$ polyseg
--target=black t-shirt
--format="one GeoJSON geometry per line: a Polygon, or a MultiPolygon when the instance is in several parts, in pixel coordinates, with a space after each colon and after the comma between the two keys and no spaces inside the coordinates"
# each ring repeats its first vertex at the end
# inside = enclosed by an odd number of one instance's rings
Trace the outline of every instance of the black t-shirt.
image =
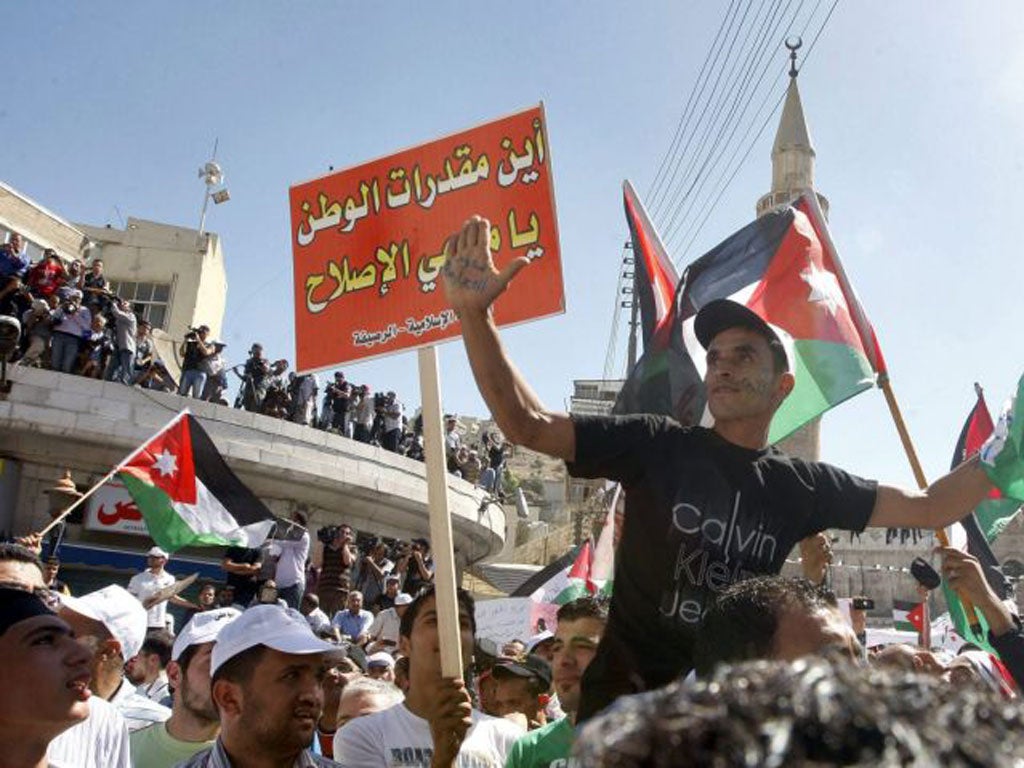
{"type": "MultiPolygon", "coordinates": [[[[258,588],[258,579],[254,576],[226,573],[226,584],[234,587],[235,603],[244,606],[248,606],[255,596],[258,588]]],[[[233,546],[226,549],[224,557],[238,564],[253,564],[260,561],[261,549],[233,546]]]]}
{"type": "Polygon", "coordinates": [[[633,652],[635,668],[649,686],[661,685],[692,668],[692,647],[711,594],[724,590],[729,584],[756,575],[778,573],[792,547],[805,537],[828,528],[863,531],[873,510],[878,484],[851,475],[827,464],[791,458],[774,448],[755,451],[731,444],[707,428],[685,428],[665,416],[627,416],[619,417],[575,417],[576,461],[567,466],[572,476],[620,481],[627,495],[622,535],[616,555],[613,595],[606,635],[613,635],[633,652]]]}

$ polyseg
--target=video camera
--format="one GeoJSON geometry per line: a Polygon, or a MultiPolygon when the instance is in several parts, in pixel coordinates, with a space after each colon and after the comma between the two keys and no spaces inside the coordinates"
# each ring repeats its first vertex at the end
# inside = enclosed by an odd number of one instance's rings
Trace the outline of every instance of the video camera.
{"type": "Polygon", "coordinates": [[[326,545],[331,543],[340,535],[340,526],[336,525],[330,525],[319,528],[316,534],[317,539],[322,543],[326,545]]]}

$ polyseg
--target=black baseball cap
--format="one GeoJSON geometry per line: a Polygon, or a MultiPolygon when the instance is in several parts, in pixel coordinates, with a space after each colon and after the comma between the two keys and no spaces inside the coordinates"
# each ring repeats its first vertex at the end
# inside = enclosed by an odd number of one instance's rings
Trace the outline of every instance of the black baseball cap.
{"type": "Polygon", "coordinates": [[[545,688],[550,688],[552,681],[552,670],[550,664],[544,659],[536,655],[528,655],[523,660],[509,659],[499,659],[493,666],[494,677],[511,676],[526,678],[537,678],[545,688]]]}
{"type": "Polygon", "coordinates": [[[770,341],[778,342],[785,354],[788,371],[794,371],[792,343],[791,339],[782,337],[773,326],[768,323],[758,314],[744,305],[728,299],[717,299],[710,302],[700,309],[694,321],[694,332],[701,345],[707,349],[714,338],[721,332],[730,328],[743,327],[755,331],[770,341]]]}

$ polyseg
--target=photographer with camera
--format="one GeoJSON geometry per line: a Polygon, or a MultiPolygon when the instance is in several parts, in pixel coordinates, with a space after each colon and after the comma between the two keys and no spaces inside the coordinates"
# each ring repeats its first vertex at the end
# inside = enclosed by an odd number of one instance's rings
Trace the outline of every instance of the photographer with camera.
{"type": "Polygon", "coordinates": [[[49,299],[38,298],[33,300],[31,308],[24,313],[21,320],[23,339],[25,349],[24,353],[14,365],[25,366],[37,366],[48,348],[52,334],[55,312],[58,300],[54,293],[49,299]]]}
{"type": "Polygon", "coordinates": [[[227,405],[222,395],[228,386],[226,371],[227,364],[223,352],[226,344],[219,342],[213,342],[214,353],[202,361],[201,367],[207,376],[202,395],[204,401],[227,405]]]}
{"type": "Polygon", "coordinates": [[[330,429],[344,436],[348,436],[346,430],[346,419],[352,394],[352,387],[340,370],[334,373],[334,380],[328,387],[327,396],[331,404],[331,416],[330,429]]]}
{"type": "Polygon", "coordinates": [[[359,556],[355,543],[355,538],[351,527],[345,524],[338,526],[327,526],[317,530],[317,538],[320,545],[314,551],[312,560],[315,567],[319,569],[319,577],[317,583],[317,594],[322,609],[328,616],[332,616],[344,606],[348,591],[351,585],[350,576],[359,556]]]}
{"type": "Polygon", "coordinates": [[[78,372],[81,376],[100,379],[114,350],[114,340],[108,325],[106,315],[93,312],[90,333],[83,339],[78,360],[78,372]]]}
{"type": "Polygon", "coordinates": [[[92,261],[90,271],[84,275],[83,283],[84,301],[85,305],[91,308],[94,314],[106,312],[111,304],[112,294],[109,289],[109,284],[103,273],[103,261],[97,258],[92,261]]]}
{"type": "Polygon", "coordinates": [[[387,545],[381,538],[375,538],[369,544],[360,562],[358,576],[356,580],[356,588],[363,593],[365,605],[372,605],[385,590],[385,579],[393,571],[394,563],[387,559],[388,549],[387,545]]]}
{"type": "Polygon", "coordinates": [[[288,392],[288,382],[285,376],[288,366],[288,361],[281,359],[274,362],[271,367],[269,376],[265,380],[266,389],[263,399],[261,410],[263,414],[277,418],[285,418],[288,414],[290,399],[288,392]]]}
{"type": "Polygon", "coordinates": [[[266,381],[270,371],[270,364],[263,356],[263,348],[261,344],[253,343],[249,351],[249,356],[243,368],[243,372],[239,374],[236,366],[232,369],[235,374],[240,376],[242,382],[235,405],[251,412],[260,412],[266,391],[266,381]]]}
{"type": "Polygon", "coordinates": [[[197,328],[190,328],[186,334],[179,351],[182,358],[181,376],[178,394],[184,396],[190,396],[196,399],[201,398],[207,375],[201,365],[202,361],[214,353],[214,347],[206,341],[210,330],[208,326],[202,325],[197,328]]]}
{"type": "Polygon", "coordinates": [[[138,329],[138,320],[129,302],[124,299],[119,299],[112,303],[110,310],[115,322],[114,334],[116,349],[107,368],[105,379],[109,381],[117,380],[126,385],[131,385],[134,377],[134,366],[136,347],[136,340],[138,329]]]}
{"type": "Polygon", "coordinates": [[[66,292],[64,299],[54,314],[54,325],[51,340],[51,370],[67,373],[73,372],[80,352],[83,339],[90,338],[92,331],[92,315],[88,308],[81,305],[82,292],[75,289],[66,292]]]}
{"type": "Polygon", "coordinates": [[[364,384],[357,388],[354,395],[356,399],[353,414],[353,439],[363,443],[370,443],[375,416],[374,399],[369,386],[364,384]]]}
{"type": "Polygon", "coordinates": [[[383,433],[381,439],[381,446],[389,451],[398,453],[403,431],[403,406],[397,399],[396,392],[388,391],[385,397],[383,412],[383,433]]]}

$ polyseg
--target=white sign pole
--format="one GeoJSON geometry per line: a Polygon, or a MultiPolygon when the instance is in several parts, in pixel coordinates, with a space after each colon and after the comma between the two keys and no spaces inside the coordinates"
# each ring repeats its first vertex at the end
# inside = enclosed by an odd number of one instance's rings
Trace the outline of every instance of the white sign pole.
{"type": "Polygon", "coordinates": [[[424,451],[426,470],[431,547],[434,559],[435,573],[434,577],[442,675],[446,678],[462,678],[464,671],[461,649],[461,641],[452,532],[448,498],[448,478],[442,421],[439,368],[436,346],[429,346],[418,350],[423,426],[424,451]]]}

